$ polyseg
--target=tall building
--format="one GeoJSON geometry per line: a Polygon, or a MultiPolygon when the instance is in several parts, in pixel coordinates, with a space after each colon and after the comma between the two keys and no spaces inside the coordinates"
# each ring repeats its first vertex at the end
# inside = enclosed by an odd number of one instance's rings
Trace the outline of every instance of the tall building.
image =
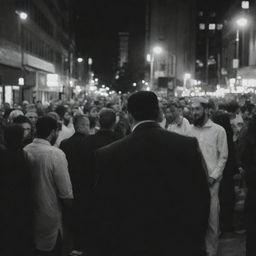
{"type": "Polygon", "coordinates": [[[207,6],[199,5],[197,11],[197,26],[196,49],[196,80],[201,81],[202,87],[206,90],[216,90],[216,85],[221,82],[220,72],[221,74],[221,61],[222,39],[222,35],[223,23],[221,14],[216,7],[207,6]]]}
{"type": "Polygon", "coordinates": [[[146,80],[151,80],[152,85],[155,89],[161,87],[173,86],[173,84],[179,85],[183,85],[185,73],[190,75],[188,76],[194,78],[195,72],[195,41],[196,19],[196,4],[194,0],[149,0],[148,2],[146,24],[146,44],[145,55],[148,55],[148,59],[151,63],[148,67],[146,74],[146,80]],[[161,49],[161,53],[155,53],[153,48],[157,46],[161,49]]]}
{"type": "Polygon", "coordinates": [[[45,102],[58,97],[62,94],[70,95],[70,84],[72,84],[73,60],[75,45],[70,35],[71,21],[72,15],[70,11],[72,8],[69,0],[1,0],[0,17],[0,97],[1,102],[17,103],[23,100],[27,100],[31,102],[38,100],[45,102]]]}
{"type": "Polygon", "coordinates": [[[223,67],[222,66],[223,76],[225,77],[227,85],[233,87],[241,85],[245,87],[250,87],[255,88],[256,80],[256,30],[254,24],[256,24],[256,19],[254,15],[256,8],[256,3],[251,1],[249,6],[249,1],[235,0],[228,10],[225,15],[225,20],[224,24],[223,37],[222,61],[223,67]],[[247,20],[244,24],[243,19],[247,20]],[[240,22],[242,17],[242,23],[240,22]]]}

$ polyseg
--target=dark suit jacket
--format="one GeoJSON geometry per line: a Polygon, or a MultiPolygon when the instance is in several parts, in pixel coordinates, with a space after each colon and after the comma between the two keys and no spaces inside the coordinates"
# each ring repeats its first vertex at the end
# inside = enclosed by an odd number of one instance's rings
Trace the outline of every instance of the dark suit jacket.
{"type": "Polygon", "coordinates": [[[140,124],[131,135],[117,142],[96,151],[96,157],[97,171],[101,174],[95,189],[95,195],[93,219],[95,223],[94,227],[96,231],[93,235],[97,241],[96,246],[103,250],[97,254],[118,256],[129,255],[164,255],[185,256],[192,255],[199,256],[203,245],[208,220],[210,196],[205,172],[203,168],[201,156],[196,139],[182,136],[164,130],[155,122],[140,124]]]}
{"type": "Polygon", "coordinates": [[[69,138],[62,141],[60,145],[60,149],[63,150],[66,156],[68,163],[68,168],[73,188],[75,198],[80,192],[80,180],[81,172],[83,172],[84,171],[82,167],[82,161],[83,161],[80,156],[80,149],[82,141],[88,136],[80,133],[75,133],[74,135],[69,138]]]}

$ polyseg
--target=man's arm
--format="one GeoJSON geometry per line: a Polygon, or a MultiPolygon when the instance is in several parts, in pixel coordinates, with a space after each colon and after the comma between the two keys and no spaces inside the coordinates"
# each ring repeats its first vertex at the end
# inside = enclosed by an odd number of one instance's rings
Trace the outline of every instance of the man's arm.
{"type": "Polygon", "coordinates": [[[68,164],[64,153],[60,150],[53,152],[53,175],[55,183],[57,188],[58,196],[62,201],[65,205],[70,206],[73,198],[72,185],[70,179],[70,177],[68,171],[68,164]]]}
{"type": "Polygon", "coordinates": [[[214,180],[218,180],[222,175],[228,158],[228,148],[226,132],[225,131],[223,127],[222,129],[220,129],[217,135],[217,141],[216,146],[217,144],[218,159],[219,157],[217,165],[214,170],[210,177],[214,179],[214,180]]]}

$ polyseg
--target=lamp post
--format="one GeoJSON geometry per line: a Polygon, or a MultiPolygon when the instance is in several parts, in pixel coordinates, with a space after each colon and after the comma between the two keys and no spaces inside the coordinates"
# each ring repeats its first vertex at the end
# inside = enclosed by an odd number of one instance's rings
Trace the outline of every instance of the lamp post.
{"type": "Polygon", "coordinates": [[[24,62],[24,35],[23,24],[28,18],[28,14],[26,12],[20,11],[15,11],[15,12],[18,17],[19,34],[20,36],[20,45],[21,63],[21,73],[24,83],[23,81],[23,85],[21,85],[21,101],[25,100],[24,99],[24,91],[22,86],[24,86],[25,82],[24,62]]]}
{"type": "Polygon", "coordinates": [[[149,60],[150,60],[150,86],[151,90],[153,89],[154,85],[154,65],[155,55],[157,55],[161,54],[163,50],[162,49],[160,46],[155,46],[152,50],[149,60]]]}
{"type": "Polygon", "coordinates": [[[242,29],[248,25],[248,20],[246,18],[242,17],[243,18],[238,18],[236,21],[237,28],[236,33],[236,55],[235,53],[236,62],[234,66],[236,69],[237,71],[240,65],[239,51],[240,43],[240,38],[239,33],[240,35],[240,29],[242,29]]]}

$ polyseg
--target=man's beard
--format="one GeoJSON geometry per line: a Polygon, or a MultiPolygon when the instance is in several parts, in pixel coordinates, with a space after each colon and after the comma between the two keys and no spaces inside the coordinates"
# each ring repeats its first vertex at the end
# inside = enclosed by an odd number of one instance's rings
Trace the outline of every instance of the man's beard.
{"type": "Polygon", "coordinates": [[[206,115],[205,112],[204,112],[201,117],[197,118],[194,118],[193,120],[193,124],[196,126],[200,126],[198,127],[202,126],[205,120],[206,115]]]}

